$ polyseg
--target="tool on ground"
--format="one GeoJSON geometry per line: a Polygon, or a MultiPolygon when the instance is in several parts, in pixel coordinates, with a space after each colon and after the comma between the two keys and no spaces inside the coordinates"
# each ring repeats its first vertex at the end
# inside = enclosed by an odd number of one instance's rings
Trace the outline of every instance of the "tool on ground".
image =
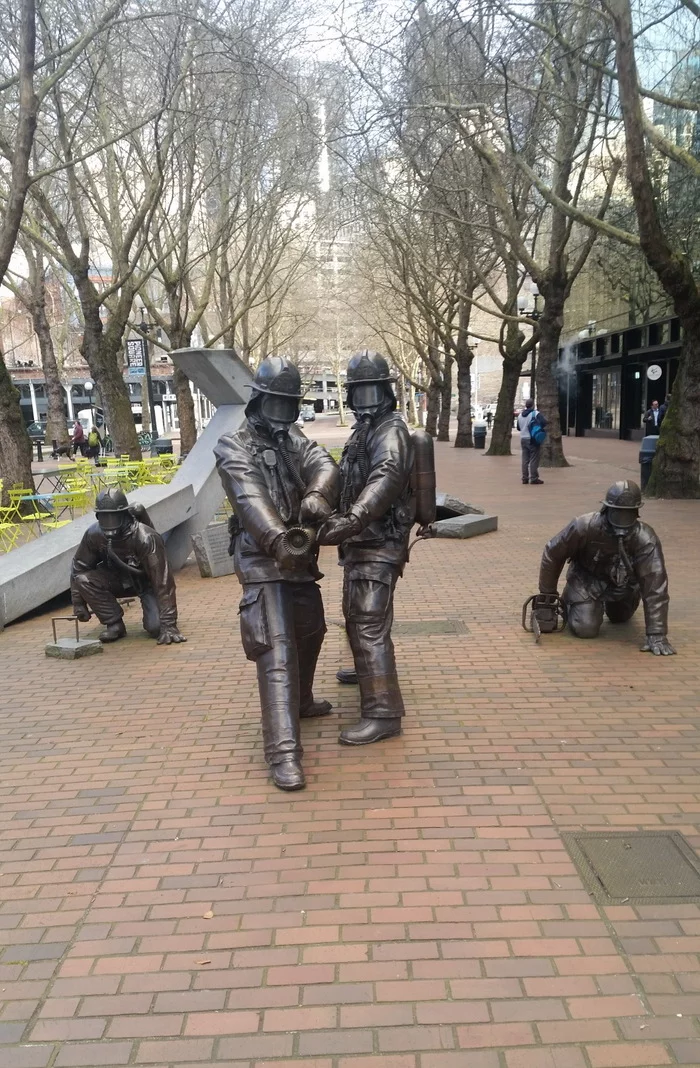
{"type": "Polygon", "coordinates": [[[528,598],[523,605],[522,612],[522,623],[523,629],[534,634],[536,643],[540,640],[542,634],[558,632],[565,628],[567,615],[565,603],[561,599],[558,594],[543,594],[539,593],[528,598]]]}

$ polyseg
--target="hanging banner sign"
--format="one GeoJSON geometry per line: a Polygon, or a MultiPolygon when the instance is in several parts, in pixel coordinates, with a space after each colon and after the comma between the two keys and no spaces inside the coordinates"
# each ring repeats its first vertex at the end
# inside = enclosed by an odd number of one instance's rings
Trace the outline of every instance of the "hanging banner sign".
{"type": "Polygon", "coordinates": [[[134,377],[145,376],[146,370],[146,342],[141,338],[133,340],[126,341],[126,350],[128,375],[134,377]]]}

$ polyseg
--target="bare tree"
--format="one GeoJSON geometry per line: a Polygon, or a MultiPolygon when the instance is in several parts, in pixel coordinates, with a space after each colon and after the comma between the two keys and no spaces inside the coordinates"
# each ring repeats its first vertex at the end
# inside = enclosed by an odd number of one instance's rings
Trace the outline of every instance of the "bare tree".
{"type": "MultiPolygon", "coordinates": [[[[655,149],[683,173],[686,185],[700,180],[700,165],[695,154],[682,144],[675,143],[644,117],[635,52],[636,37],[629,0],[608,0],[607,7],[611,14],[616,53],[616,70],[625,132],[627,175],[636,210],[641,248],[672,302],[683,329],[682,353],[670,408],[663,421],[655,460],[647,490],[651,496],[700,498],[700,295],[693,262],[678,235],[663,217],[653,184],[649,157],[655,149]]],[[[683,113],[700,114],[697,98],[685,99],[672,96],[666,103],[680,120],[683,113]]],[[[697,21],[700,11],[695,4],[686,3],[685,8],[697,21]]]]}
{"type": "MultiPolygon", "coordinates": [[[[4,278],[10,263],[21,221],[30,178],[29,172],[39,101],[34,86],[36,51],[35,0],[22,0],[19,19],[19,49],[16,58],[16,83],[12,77],[12,85],[3,87],[6,92],[16,88],[17,112],[13,127],[4,136],[10,152],[11,166],[10,184],[0,226],[0,283],[4,278]]],[[[19,404],[19,396],[12,383],[4,361],[0,356],[0,469],[8,484],[18,481],[27,486],[33,486],[31,467],[32,447],[24,425],[19,404]]]]}
{"type": "Polygon", "coordinates": [[[20,277],[8,270],[4,283],[25,307],[29,313],[37,339],[46,386],[47,406],[46,440],[51,442],[55,440],[59,446],[68,444],[70,440],[65,411],[64,401],[65,395],[54,344],[51,317],[47,308],[49,267],[42,252],[25,236],[20,235],[19,244],[26,263],[26,277],[20,277]]]}

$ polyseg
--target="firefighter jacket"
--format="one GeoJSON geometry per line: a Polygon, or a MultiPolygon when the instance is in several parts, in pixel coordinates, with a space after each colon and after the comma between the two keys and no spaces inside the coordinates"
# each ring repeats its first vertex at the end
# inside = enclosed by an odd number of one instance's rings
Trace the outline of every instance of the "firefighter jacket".
{"type": "Polygon", "coordinates": [[[280,570],[273,553],[273,543],[286,529],[299,523],[299,510],[303,497],[313,493],[323,497],[331,508],[337,508],[340,476],[336,463],[324,448],[311,441],[295,426],[290,427],[285,449],[268,436],[261,425],[248,420],[239,432],[220,438],[214,451],[221,480],[238,522],[233,538],[235,571],[241,583],[278,582],[312,582],[321,577],[314,557],[307,568],[297,571],[280,570]],[[292,464],[305,488],[303,492],[287,467],[292,464]]]}
{"type": "Polygon", "coordinates": [[[341,510],[356,517],[362,525],[360,532],[338,546],[340,563],[345,566],[373,562],[382,562],[403,567],[406,561],[409,536],[415,520],[415,501],[411,486],[414,452],[411,433],[402,417],[397,412],[389,412],[382,415],[367,428],[362,422],[356,423],[344,449],[341,461],[341,510]]]}
{"type": "Polygon", "coordinates": [[[125,596],[151,592],[156,596],[162,626],[177,626],[177,611],[175,582],[167,559],[165,545],[161,536],[150,526],[133,519],[123,536],[108,541],[97,523],[92,524],[84,534],[73,560],[71,570],[71,596],[73,605],[78,608],[83,606],[83,601],[73,582],[75,575],[99,569],[105,568],[118,575],[121,581],[125,596]]]}
{"type": "Polygon", "coordinates": [[[567,560],[571,562],[563,598],[570,603],[580,603],[592,599],[613,601],[623,596],[630,586],[638,587],[643,601],[647,634],[666,635],[669,598],[667,574],[660,541],[652,528],[639,520],[627,537],[619,538],[611,531],[603,512],[594,512],[574,518],[569,525],[549,541],[544,550],[541,562],[539,585],[541,593],[556,593],[559,576],[567,560]]]}

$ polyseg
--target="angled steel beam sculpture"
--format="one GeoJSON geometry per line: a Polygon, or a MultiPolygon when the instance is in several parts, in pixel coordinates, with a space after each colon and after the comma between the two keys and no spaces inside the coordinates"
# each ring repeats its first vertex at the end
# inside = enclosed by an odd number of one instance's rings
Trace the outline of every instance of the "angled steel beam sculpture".
{"type": "MultiPolygon", "coordinates": [[[[171,565],[176,569],[183,566],[191,550],[191,535],[207,526],[223,499],[223,490],[215,465],[213,448],[220,435],[235,432],[242,420],[249,393],[244,387],[252,382],[250,371],[233,350],[196,348],[177,350],[171,354],[174,362],[218,409],[169,485],[147,486],[129,494],[130,503],[141,502],[147,509],[157,530],[165,537],[171,565]]],[[[94,520],[93,515],[86,515],[55,531],[0,557],[0,628],[67,590],[70,585],[70,563],[85,530],[94,520]]]]}

